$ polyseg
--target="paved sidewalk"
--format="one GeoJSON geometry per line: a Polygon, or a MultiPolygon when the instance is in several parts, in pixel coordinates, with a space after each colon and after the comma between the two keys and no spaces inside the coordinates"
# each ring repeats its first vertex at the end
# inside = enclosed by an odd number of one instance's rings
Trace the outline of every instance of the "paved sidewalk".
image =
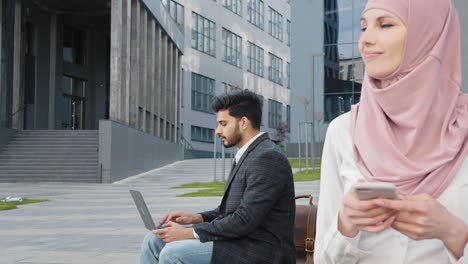
{"type": "MultiPolygon", "coordinates": [[[[140,244],[146,232],[128,190],[134,189],[142,192],[154,219],[159,219],[164,213],[178,209],[193,213],[214,208],[220,203],[221,197],[179,198],[175,196],[193,190],[183,189],[169,190],[168,188],[185,183],[213,181],[213,161],[208,160],[189,160],[175,163],[143,175],[136,176],[115,184],[73,184],[51,183],[38,184],[34,183],[8,183],[0,184],[0,197],[17,196],[40,199],[49,199],[49,202],[25,205],[16,210],[0,211],[0,264],[21,263],[25,264],[78,263],[82,264],[107,263],[138,263],[140,244]]],[[[309,193],[318,196],[318,181],[316,182],[302,182],[296,184],[296,195],[309,193]]],[[[218,162],[218,176],[221,172],[220,163],[218,162]]],[[[227,174],[230,166],[226,166],[227,174]]]]}

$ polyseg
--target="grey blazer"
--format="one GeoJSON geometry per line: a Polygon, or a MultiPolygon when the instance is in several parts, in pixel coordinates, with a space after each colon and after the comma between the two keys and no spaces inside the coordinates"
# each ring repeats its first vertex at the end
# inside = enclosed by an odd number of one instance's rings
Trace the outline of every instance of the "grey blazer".
{"type": "Polygon", "coordinates": [[[226,184],[225,193],[219,206],[214,210],[201,213],[205,222],[193,225],[194,229],[200,238],[201,242],[214,241],[212,263],[235,264],[268,264],[295,264],[294,228],[295,206],[293,177],[291,168],[288,160],[279,149],[269,138],[267,134],[263,134],[252,143],[231,172],[226,184]]]}

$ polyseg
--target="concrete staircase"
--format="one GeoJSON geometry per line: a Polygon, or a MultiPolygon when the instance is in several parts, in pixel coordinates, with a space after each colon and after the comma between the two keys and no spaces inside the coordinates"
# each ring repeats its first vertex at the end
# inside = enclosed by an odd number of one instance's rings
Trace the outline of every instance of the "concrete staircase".
{"type": "Polygon", "coordinates": [[[0,182],[76,182],[95,183],[99,180],[98,161],[98,130],[79,130],[75,131],[65,130],[24,130],[18,132],[16,136],[9,142],[9,144],[0,150],[0,182]]]}

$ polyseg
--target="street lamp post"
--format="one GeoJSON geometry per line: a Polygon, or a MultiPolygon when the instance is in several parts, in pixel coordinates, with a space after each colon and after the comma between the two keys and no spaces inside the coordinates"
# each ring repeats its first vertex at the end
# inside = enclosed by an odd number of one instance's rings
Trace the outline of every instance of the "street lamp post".
{"type": "Polygon", "coordinates": [[[312,54],[312,80],[311,103],[312,121],[311,119],[312,127],[312,139],[313,145],[311,154],[313,171],[314,169],[315,171],[316,155],[316,151],[317,145],[316,147],[315,126],[315,121],[316,117],[315,110],[315,104],[316,100],[315,95],[315,57],[321,57],[325,55],[322,51],[321,53],[312,54]]]}

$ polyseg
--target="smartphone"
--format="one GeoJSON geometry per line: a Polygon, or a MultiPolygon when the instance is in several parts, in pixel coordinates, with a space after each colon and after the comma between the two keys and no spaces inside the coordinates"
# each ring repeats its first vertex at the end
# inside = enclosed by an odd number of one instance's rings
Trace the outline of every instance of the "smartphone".
{"type": "Polygon", "coordinates": [[[394,199],[398,199],[397,189],[395,185],[391,183],[373,182],[366,182],[364,183],[356,183],[353,187],[357,195],[360,200],[369,200],[377,198],[394,199]]]}

